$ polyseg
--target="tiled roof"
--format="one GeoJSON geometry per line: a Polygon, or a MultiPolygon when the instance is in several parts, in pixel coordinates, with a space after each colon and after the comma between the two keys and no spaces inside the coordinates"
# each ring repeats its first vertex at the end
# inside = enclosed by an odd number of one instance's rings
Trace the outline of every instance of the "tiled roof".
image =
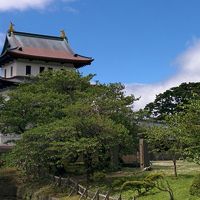
{"type": "Polygon", "coordinates": [[[70,47],[68,42],[66,38],[57,37],[53,36],[42,35],[20,32],[13,32],[7,34],[6,39],[2,53],[0,57],[0,63],[9,58],[10,57],[15,57],[35,59],[50,61],[53,61],[66,63],[72,63],[77,67],[81,67],[85,65],[92,64],[90,63],[94,60],[91,58],[79,55],[73,52],[73,51],[70,47]]]}

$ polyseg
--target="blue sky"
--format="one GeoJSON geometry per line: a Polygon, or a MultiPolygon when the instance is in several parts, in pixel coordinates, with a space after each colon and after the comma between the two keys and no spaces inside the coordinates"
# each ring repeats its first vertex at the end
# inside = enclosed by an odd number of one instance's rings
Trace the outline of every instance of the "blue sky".
{"type": "Polygon", "coordinates": [[[93,57],[95,60],[92,65],[81,69],[84,74],[93,73],[97,74],[95,79],[105,83],[112,82],[121,82],[127,85],[127,94],[133,93],[136,96],[142,96],[144,101],[139,103],[138,107],[142,106],[149,101],[153,100],[155,94],[163,91],[182,82],[195,81],[200,80],[200,62],[198,56],[200,57],[200,11],[200,0],[92,0],[0,0],[0,40],[7,30],[11,20],[15,25],[15,30],[29,32],[54,35],[59,35],[60,29],[65,29],[72,47],[76,52],[84,55],[93,57]],[[186,67],[191,65],[191,68],[186,67]],[[193,70],[191,75],[191,69],[193,70]]]}

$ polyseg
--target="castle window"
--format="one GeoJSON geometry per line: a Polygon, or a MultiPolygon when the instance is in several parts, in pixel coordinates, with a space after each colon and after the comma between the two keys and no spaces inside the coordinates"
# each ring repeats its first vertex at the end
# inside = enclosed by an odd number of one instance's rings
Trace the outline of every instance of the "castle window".
{"type": "Polygon", "coordinates": [[[40,67],[39,71],[40,71],[41,74],[45,69],[45,67],[40,67]]]}
{"type": "Polygon", "coordinates": [[[11,78],[13,75],[13,67],[11,65],[10,74],[11,78]]]}
{"type": "Polygon", "coordinates": [[[49,67],[48,70],[53,70],[53,68],[49,67]]]}
{"type": "Polygon", "coordinates": [[[31,75],[31,66],[28,66],[27,64],[26,69],[26,75],[31,75]]]}
{"type": "Polygon", "coordinates": [[[5,70],[4,68],[4,76],[6,79],[7,72],[6,68],[5,70]]]}

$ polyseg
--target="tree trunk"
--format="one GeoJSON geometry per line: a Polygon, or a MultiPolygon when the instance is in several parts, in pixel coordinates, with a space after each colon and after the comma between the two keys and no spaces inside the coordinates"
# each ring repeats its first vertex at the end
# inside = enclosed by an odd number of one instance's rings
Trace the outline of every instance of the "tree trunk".
{"type": "Polygon", "coordinates": [[[170,199],[168,200],[174,200],[174,196],[173,191],[170,186],[167,180],[166,179],[164,183],[163,181],[165,180],[163,179],[159,181],[156,181],[155,187],[161,191],[166,192],[170,193],[169,194],[170,199]]]}
{"type": "Polygon", "coordinates": [[[83,159],[84,159],[84,163],[86,171],[86,177],[88,183],[91,179],[91,177],[93,174],[92,159],[92,154],[88,152],[84,154],[83,159]]]}
{"type": "Polygon", "coordinates": [[[119,168],[119,145],[115,145],[115,146],[111,148],[111,165],[113,170],[118,170],[119,168]]]}
{"type": "Polygon", "coordinates": [[[178,176],[177,173],[177,164],[175,156],[173,159],[174,170],[174,174],[176,178],[178,176]]]}
{"type": "Polygon", "coordinates": [[[168,191],[170,196],[170,200],[174,200],[174,195],[172,190],[170,188],[168,191]]]}

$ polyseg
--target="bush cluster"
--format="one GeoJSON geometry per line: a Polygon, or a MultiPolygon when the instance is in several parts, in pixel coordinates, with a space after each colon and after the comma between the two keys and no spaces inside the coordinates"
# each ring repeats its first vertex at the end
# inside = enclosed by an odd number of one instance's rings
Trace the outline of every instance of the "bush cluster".
{"type": "Polygon", "coordinates": [[[126,181],[121,187],[122,192],[124,190],[133,190],[137,191],[139,195],[142,193],[146,192],[154,188],[155,186],[155,182],[159,179],[163,178],[163,175],[158,173],[154,173],[156,174],[151,174],[144,178],[143,180],[139,181],[126,181]]]}
{"type": "Polygon", "coordinates": [[[199,175],[194,178],[196,179],[194,179],[192,184],[190,188],[190,194],[195,196],[200,197],[200,173],[199,175]]]}
{"type": "Polygon", "coordinates": [[[107,175],[103,172],[95,172],[93,175],[92,179],[94,180],[92,181],[100,182],[104,180],[106,176],[107,175]]]}
{"type": "Polygon", "coordinates": [[[143,188],[145,191],[148,191],[151,186],[151,184],[147,182],[143,181],[129,181],[125,182],[122,186],[122,190],[132,190],[132,189],[137,191],[139,193],[137,194],[141,194],[143,192],[143,188]]]}

